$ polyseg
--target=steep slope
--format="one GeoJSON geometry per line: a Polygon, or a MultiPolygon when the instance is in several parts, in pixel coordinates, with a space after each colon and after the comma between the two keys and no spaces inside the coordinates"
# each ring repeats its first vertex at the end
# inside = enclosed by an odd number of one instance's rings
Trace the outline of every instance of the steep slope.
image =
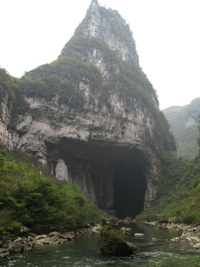
{"type": "MultiPolygon", "coordinates": [[[[44,234],[52,231],[52,229],[59,231],[74,230],[85,226],[92,222],[96,222],[100,219],[101,213],[97,209],[97,208],[89,203],[89,199],[81,193],[79,188],[74,183],[64,187],[63,184],[58,182],[55,178],[41,175],[32,167],[33,162],[39,164],[37,159],[29,155],[26,155],[19,151],[9,151],[0,144],[0,228],[0,237],[1,241],[6,235],[21,235],[24,229],[44,234]]],[[[0,253],[0,259],[1,257],[3,253],[0,253]]],[[[11,248],[9,252],[13,252],[11,248]]]]}
{"type": "Polygon", "coordinates": [[[160,183],[157,197],[155,201],[153,202],[151,207],[138,216],[138,219],[155,220],[162,222],[171,222],[191,224],[200,225],[200,158],[190,159],[186,159],[178,157],[172,154],[167,153],[163,153],[161,158],[162,166],[160,170],[160,183]]]}
{"type": "Polygon", "coordinates": [[[117,12],[100,6],[97,1],[93,0],[83,21],[76,30],[71,40],[66,44],[57,60],[49,64],[44,65],[28,73],[19,82],[21,92],[17,95],[12,114],[7,129],[11,137],[1,139],[11,147],[16,147],[27,153],[34,155],[45,165],[49,167],[53,175],[67,183],[74,181],[78,183],[84,193],[89,195],[91,201],[98,204],[100,208],[108,210],[120,217],[129,216],[133,217],[150,204],[156,195],[159,182],[158,171],[159,162],[157,153],[163,150],[175,151],[175,145],[169,131],[169,126],[163,115],[158,109],[158,102],[154,89],[140,68],[133,38],[128,26],[117,12]]]}
{"type": "Polygon", "coordinates": [[[198,136],[197,121],[197,117],[200,113],[200,98],[195,98],[189,105],[181,106],[183,107],[179,106],[170,107],[162,111],[165,115],[171,126],[171,130],[174,135],[176,139],[177,147],[177,151],[178,155],[183,157],[186,158],[190,158],[194,157],[198,155],[198,147],[197,142],[196,140],[198,136]]]}
{"type": "Polygon", "coordinates": [[[0,69],[0,142],[2,142],[9,147],[14,145],[15,144],[15,140],[14,136],[10,130],[8,129],[11,121],[12,119],[12,115],[13,105],[15,101],[16,97],[16,95],[19,89],[19,85],[17,79],[10,76],[5,69],[1,68],[0,69]]]}

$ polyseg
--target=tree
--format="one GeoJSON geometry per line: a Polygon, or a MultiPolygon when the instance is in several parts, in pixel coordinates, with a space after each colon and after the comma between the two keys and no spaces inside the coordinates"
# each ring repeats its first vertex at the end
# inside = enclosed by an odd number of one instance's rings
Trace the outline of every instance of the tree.
{"type": "Polygon", "coordinates": [[[197,143],[199,147],[199,158],[200,156],[200,113],[197,117],[197,121],[198,125],[197,124],[198,130],[198,134],[197,143]]]}

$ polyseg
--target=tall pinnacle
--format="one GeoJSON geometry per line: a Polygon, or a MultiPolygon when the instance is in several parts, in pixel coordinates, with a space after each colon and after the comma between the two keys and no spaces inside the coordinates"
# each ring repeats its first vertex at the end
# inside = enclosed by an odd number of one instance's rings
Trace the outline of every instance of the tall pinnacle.
{"type": "Polygon", "coordinates": [[[92,5],[97,4],[98,4],[99,6],[98,1],[99,0],[92,0],[91,4],[94,4],[92,5]]]}
{"type": "MultiPolygon", "coordinates": [[[[84,19],[77,29],[79,30],[75,32],[76,37],[79,36],[79,38],[86,37],[91,38],[97,38],[108,44],[109,48],[115,51],[120,58],[124,61],[133,61],[139,64],[139,61],[132,34],[126,22],[120,15],[117,11],[111,9],[107,9],[99,5],[98,0],[92,0],[90,6],[84,19]]],[[[62,52],[65,53],[65,48],[62,52]]]]}
{"type": "Polygon", "coordinates": [[[99,6],[98,0],[92,0],[88,11],[91,12],[96,11],[100,9],[100,4],[99,6]]]}
{"type": "Polygon", "coordinates": [[[97,8],[100,7],[98,1],[99,0],[92,0],[90,5],[89,10],[92,10],[97,8]]]}

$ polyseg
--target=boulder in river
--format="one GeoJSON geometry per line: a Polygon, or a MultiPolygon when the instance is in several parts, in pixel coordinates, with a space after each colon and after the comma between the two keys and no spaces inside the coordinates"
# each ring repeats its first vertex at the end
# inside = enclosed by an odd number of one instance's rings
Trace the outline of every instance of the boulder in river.
{"type": "Polygon", "coordinates": [[[137,250],[135,246],[130,242],[125,239],[125,235],[124,232],[111,222],[109,222],[106,224],[104,223],[100,232],[101,236],[100,241],[100,251],[104,254],[118,256],[125,256],[134,254],[137,250]]]}

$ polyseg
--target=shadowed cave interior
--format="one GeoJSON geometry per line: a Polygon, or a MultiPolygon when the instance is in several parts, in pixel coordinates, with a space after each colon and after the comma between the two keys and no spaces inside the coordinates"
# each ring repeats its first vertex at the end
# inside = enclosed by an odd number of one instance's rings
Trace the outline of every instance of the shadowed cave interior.
{"type": "Polygon", "coordinates": [[[148,164],[147,160],[143,153],[134,147],[128,147],[117,145],[111,145],[99,143],[92,143],[70,140],[65,140],[55,147],[49,144],[48,145],[49,155],[53,155],[49,160],[51,161],[51,165],[56,165],[57,159],[62,158],[66,164],[73,180],[79,184],[83,192],[89,195],[89,196],[92,201],[92,195],[95,195],[97,206],[102,209],[110,212],[119,218],[129,217],[133,218],[144,210],[144,200],[146,188],[146,178],[144,174],[148,164]],[[87,193],[85,190],[86,186],[88,188],[87,193]]]}
{"type": "Polygon", "coordinates": [[[144,206],[144,199],[146,187],[146,183],[144,175],[138,167],[131,164],[119,166],[116,170],[115,179],[113,186],[113,201],[115,212],[117,217],[121,219],[122,218],[129,217],[133,218],[137,215],[143,210],[144,206]]]}

